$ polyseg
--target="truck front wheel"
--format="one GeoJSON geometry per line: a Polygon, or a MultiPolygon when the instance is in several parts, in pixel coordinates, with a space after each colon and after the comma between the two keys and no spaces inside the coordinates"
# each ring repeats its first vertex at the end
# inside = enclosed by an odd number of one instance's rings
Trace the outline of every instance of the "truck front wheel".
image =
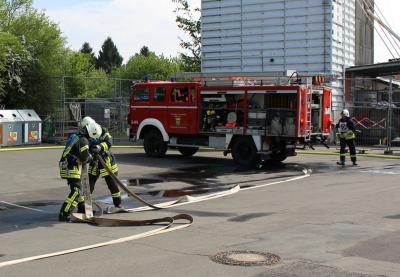
{"type": "Polygon", "coordinates": [[[162,157],[166,154],[167,148],[167,146],[163,139],[162,135],[161,134],[158,130],[153,130],[149,132],[144,136],[144,144],[143,142],[145,153],[150,157],[162,157]]]}
{"type": "Polygon", "coordinates": [[[234,161],[240,165],[250,167],[256,166],[259,163],[260,159],[258,154],[257,153],[257,149],[251,137],[246,137],[242,136],[244,137],[237,137],[232,143],[231,150],[234,161]]]}
{"type": "Polygon", "coordinates": [[[287,156],[286,152],[281,152],[277,153],[273,153],[271,156],[271,161],[274,163],[279,163],[283,161],[287,158],[287,156]]]}
{"type": "Polygon", "coordinates": [[[192,156],[198,151],[198,147],[178,147],[178,150],[184,157],[188,157],[192,156]]]}

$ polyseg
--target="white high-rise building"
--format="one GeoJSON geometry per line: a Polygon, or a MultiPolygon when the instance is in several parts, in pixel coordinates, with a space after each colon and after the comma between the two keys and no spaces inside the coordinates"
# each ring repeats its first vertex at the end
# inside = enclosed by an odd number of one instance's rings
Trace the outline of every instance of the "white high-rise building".
{"type": "Polygon", "coordinates": [[[373,25],[368,22],[356,0],[202,0],[202,72],[204,73],[283,72],[293,70],[309,75],[316,74],[322,74],[333,78],[332,86],[334,90],[333,97],[334,108],[339,109],[343,106],[343,91],[344,83],[342,79],[346,67],[357,65],[372,63],[373,59],[373,25]]]}

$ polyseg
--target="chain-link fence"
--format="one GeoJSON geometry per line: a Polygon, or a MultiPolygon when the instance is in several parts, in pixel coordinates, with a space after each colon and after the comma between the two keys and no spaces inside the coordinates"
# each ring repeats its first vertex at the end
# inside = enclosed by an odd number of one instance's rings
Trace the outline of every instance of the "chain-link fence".
{"type": "MultiPolygon", "coordinates": [[[[60,77],[54,79],[55,84],[51,88],[53,97],[50,103],[53,107],[51,114],[40,114],[45,119],[43,139],[50,141],[59,141],[64,139],[71,133],[77,130],[80,119],[85,116],[91,116],[103,126],[109,129],[115,140],[127,140],[128,136],[126,131],[128,127],[127,117],[129,110],[130,88],[132,84],[132,80],[106,78],[90,78],[60,77]]],[[[400,83],[391,77],[383,77],[379,78],[354,78],[346,80],[346,99],[345,108],[349,109],[353,120],[361,133],[357,134],[357,144],[361,146],[377,146],[384,147],[390,151],[393,146],[400,146],[400,83]]],[[[338,117],[333,119],[337,121],[338,117]]]]}
{"type": "Polygon", "coordinates": [[[367,146],[374,146],[385,147],[387,151],[391,151],[393,146],[400,146],[400,82],[397,81],[390,77],[387,78],[384,77],[380,78],[355,78],[346,83],[352,85],[346,90],[351,96],[351,101],[347,101],[345,107],[349,110],[356,127],[362,133],[358,133],[356,141],[358,145],[367,146]]]}
{"type": "Polygon", "coordinates": [[[44,141],[53,142],[58,142],[64,140],[69,134],[77,131],[80,120],[85,116],[89,116],[93,118],[100,124],[108,129],[113,136],[115,141],[128,140],[127,131],[128,125],[127,118],[129,111],[130,89],[132,80],[107,78],[89,78],[61,77],[59,78],[53,78],[57,84],[49,94],[55,96],[51,104],[52,108],[50,114],[40,115],[44,119],[43,130],[43,137],[44,141]]]}

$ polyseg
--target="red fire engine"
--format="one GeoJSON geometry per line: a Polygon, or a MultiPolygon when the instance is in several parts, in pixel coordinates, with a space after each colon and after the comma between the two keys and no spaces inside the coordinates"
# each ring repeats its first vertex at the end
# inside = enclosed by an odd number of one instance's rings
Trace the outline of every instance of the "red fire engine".
{"type": "Polygon", "coordinates": [[[205,78],[198,82],[180,82],[148,81],[140,82],[133,85],[130,107],[130,138],[136,140],[143,139],[144,149],[147,155],[153,157],[161,157],[165,155],[168,148],[176,148],[183,156],[192,156],[198,151],[199,147],[206,147],[224,149],[224,154],[232,153],[233,159],[239,164],[248,166],[255,164],[263,160],[282,161],[288,157],[296,155],[295,150],[297,143],[310,143],[318,140],[323,142],[330,133],[331,109],[331,90],[318,84],[310,82],[308,77],[304,83],[304,78],[286,78],[285,84],[252,78],[205,78]]]}

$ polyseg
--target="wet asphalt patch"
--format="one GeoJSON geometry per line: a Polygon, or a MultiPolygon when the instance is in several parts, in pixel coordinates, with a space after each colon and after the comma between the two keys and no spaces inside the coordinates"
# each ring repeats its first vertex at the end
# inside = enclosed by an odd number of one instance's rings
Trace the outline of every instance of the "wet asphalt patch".
{"type": "Polygon", "coordinates": [[[228,221],[233,222],[244,222],[249,221],[253,219],[270,216],[276,214],[274,213],[248,213],[246,214],[245,214],[228,219],[228,221]]]}

